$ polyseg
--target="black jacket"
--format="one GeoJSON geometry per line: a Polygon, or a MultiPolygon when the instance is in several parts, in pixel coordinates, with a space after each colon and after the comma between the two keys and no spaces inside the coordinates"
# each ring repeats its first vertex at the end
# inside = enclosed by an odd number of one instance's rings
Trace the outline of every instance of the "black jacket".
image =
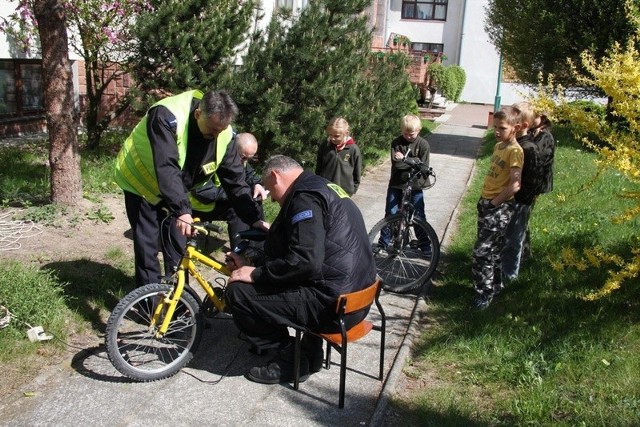
{"type": "Polygon", "coordinates": [[[392,141],[391,146],[391,173],[388,187],[403,189],[407,187],[411,166],[406,163],[402,160],[397,160],[393,157],[396,152],[400,152],[405,155],[409,152],[408,157],[413,158],[419,158],[423,163],[425,167],[429,167],[430,153],[430,147],[428,141],[419,135],[413,142],[407,141],[403,136],[399,136],[392,141]]]}
{"type": "Polygon", "coordinates": [[[302,286],[315,287],[320,294],[336,299],[340,294],[363,289],[374,282],[376,275],[376,270],[363,218],[358,208],[349,197],[341,197],[329,187],[330,183],[325,179],[305,170],[294,183],[269,231],[264,247],[267,259],[263,265],[256,268],[252,274],[252,278],[256,284],[270,285],[281,289],[302,286]]]}
{"type": "Polygon", "coordinates": [[[536,195],[540,193],[540,185],[542,172],[541,167],[539,148],[530,135],[525,135],[516,139],[522,148],[524,156],[520,189],[514,196],[516,201],[527,205],[531,205],[535,199],[536,195]]]}
{"type": "Polygon", "coordinates": [[[547,129],[541,131],[534,137],[534,141],[537,145],[540,153],[541,169],[542,176],[541,177],[541,182],[540,193],[547,193],[553,191],[553,168],[556,144],[553,136],[549,130],[547,129]]]}

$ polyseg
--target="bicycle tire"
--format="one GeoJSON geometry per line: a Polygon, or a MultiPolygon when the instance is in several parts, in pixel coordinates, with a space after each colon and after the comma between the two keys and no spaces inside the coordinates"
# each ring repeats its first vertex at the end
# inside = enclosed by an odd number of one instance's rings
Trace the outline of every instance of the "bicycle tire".
{"type": "Polygon", "coordinates": [[[421,287],[429,280],[436,270],[440,254],[440,244],[436,232],[429,223],[414,218],[410,227],[406,228],[402,227],[403,214],[395,214],[379,221],[369,232],[369,237],[373,252],[378,276],[381,278],[384,290],[396,293],[409,293],[421,287]],[[380,246],[381,234],[386,227],[390,230],[397,230],[401,228],[405,230],[404,240],[391,233],[389,244],[384,247],[380,246]]]}
{"type": "Polygon", "coordinates": [[[175,288],[170,284],[150,284],[134,290],[128,294],[116,305],[107,322],[105,339],[108,357],[115,368],[126,377],[143,382],[153,381],[167,378],[175,374],[190,362],[200,342],[204,325],[200,310],[200,306],[194,297],[187,292],[183,292],[178,302],[167,332],[161,339],[155,336],[160,325],[151,326],[151,320],[157,299],[168,297],[175,288]]]}

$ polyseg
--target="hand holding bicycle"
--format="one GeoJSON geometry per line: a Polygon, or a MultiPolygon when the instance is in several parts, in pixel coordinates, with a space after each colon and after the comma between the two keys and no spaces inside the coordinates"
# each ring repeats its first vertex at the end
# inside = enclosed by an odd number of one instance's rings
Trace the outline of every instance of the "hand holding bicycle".
{"type": "Polygon", "coordinates": [[[176,226],[181,235],[188,237],[192,237],[195,231],[192,227],[193,222],[194,222],[193,218],[190,213],[186,213],[179,216],[176,221],[176,226]]]}
{"type": "Polygon", "coordinates": [[[227,252],[225,255],[225,264],[228,269],[232,272],[243,266],[244,266],[244,260],[241,256],[234,252],[227,252]]]}

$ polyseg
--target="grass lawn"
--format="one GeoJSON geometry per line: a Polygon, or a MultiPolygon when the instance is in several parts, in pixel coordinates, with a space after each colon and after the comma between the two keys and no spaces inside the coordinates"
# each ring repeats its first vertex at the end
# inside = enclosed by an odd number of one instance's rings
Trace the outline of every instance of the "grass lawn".
{"type": "Polygon", "coordinates": [[[615,225],[610,220],[630,205],[630,201],[616,196],[622,190],[635,188],[615,171],[597,172],[594,155],[575,142],[565,130],[558,127],[553,130],[559,145],[556,153],[554,190],[537,201],[530,222],[533,258],[526,261],[518,278],[484,312],[472,311],[471,254],[476,232],[476,204],[494,143],[486,142],[474,181],[465,199],[456,234],[444,257],[443,274],[427,295],[429,318],[405,372],[412,389],[393,402],[392,407],[405,425],[441,426],[506,425],[626,426],[640,425],[640,302],[638,277],[624,282],[620,290],[607,297],[588,302],[584,297],[602,287],[609,271],[615,265],[583,266],[573,257],[572,264],[581,268],[566,267],[570,248],[576,248],[578,257],[596,245],[606,252],[630,259],[632,249],[638,247],[639,220],[615,225]]]}

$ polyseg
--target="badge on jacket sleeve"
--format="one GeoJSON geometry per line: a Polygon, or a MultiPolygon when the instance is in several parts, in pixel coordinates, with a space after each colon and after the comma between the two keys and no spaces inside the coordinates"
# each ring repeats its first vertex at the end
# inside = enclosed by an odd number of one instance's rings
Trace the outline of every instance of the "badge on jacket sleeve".
{"type": "Polygon", "coordinates": [[[349,196],[343,188],[338,185],[333,183],[328,183],[327,186],[333,190],[340,198],[349,198],[349,196]]]}
{"type": "Polygon", "coordinates": [[[299,212],[292,217],[291,222],[292,225],[305,220],[309,219],[313,217],[313,213],[312,210],[307,210],[299,212]]]}

